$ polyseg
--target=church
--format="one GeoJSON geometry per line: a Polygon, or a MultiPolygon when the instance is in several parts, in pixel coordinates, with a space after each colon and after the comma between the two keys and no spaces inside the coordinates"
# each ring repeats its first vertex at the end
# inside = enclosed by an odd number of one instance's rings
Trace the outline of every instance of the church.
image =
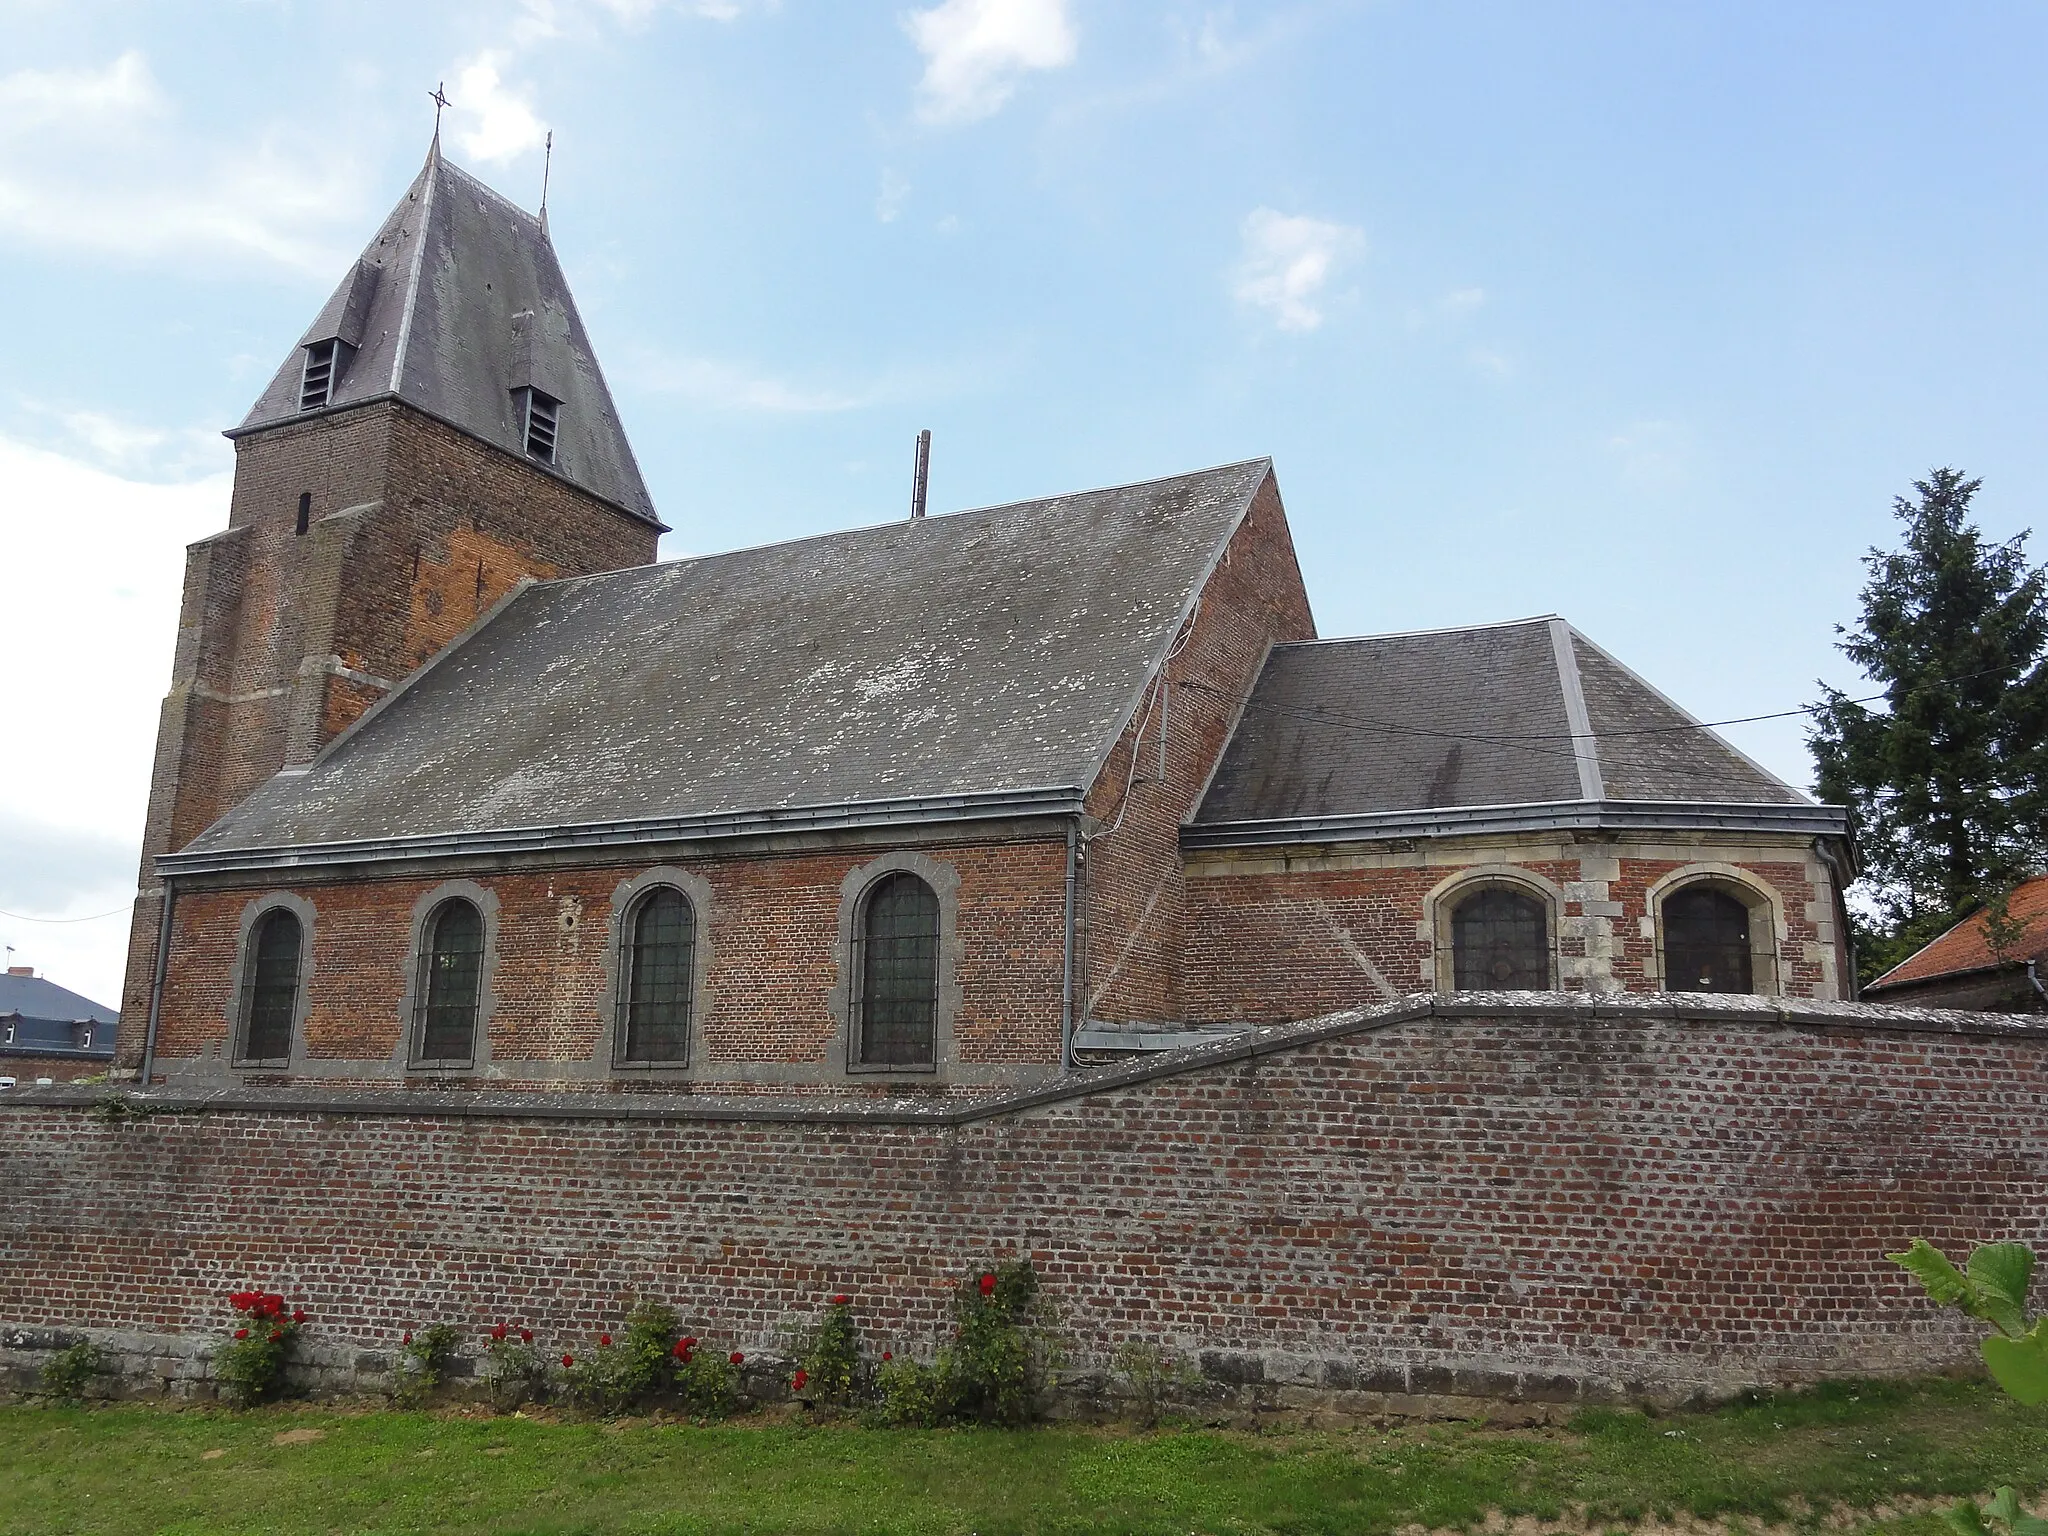
{"type": "Polygon", "coordinates": [[[1842,891],[1857,872],[1845,814],[1772,777],[1561,617],[1349,639],[1319,636],[1274,466],[1265,459],[659,563],[660,522],[545,225],[442,157],[439,143],[239,426],[228,527],[190,547],[173,678],[163,706],[120,1024],[124,1075],[198,1091],[238,1086],[952,1098],[1029,1089],[1099,1065],[1415,995],[1737,993],[1828,1002],[1854,993],[1842,891]]]}

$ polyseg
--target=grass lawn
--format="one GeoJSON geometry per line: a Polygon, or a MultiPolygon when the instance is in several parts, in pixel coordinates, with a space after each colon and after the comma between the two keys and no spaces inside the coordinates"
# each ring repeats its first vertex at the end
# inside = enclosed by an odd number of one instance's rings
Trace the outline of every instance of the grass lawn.
{"type": "MultiPolygon", "coordinates": [[[[1600,1533],[1650,1517],[1682,1515],[1815,1525],[1831,1506],[1866,1512],[1907,1495],[1981,1493],[2006,1480],[2031,1493],[2048,1483],[2048,1412],[2020,1409],[1986,1385],[1931,1382],[1839,1387],[1700,1414],[1585,1413],[1570,1428],[1527,1430],[1420,1424],[1338,1433],[1129,1432],[1072,1429],[901,1431],[746,1422],[711,1428],[280,1408],[247,1413],[149,1408],[0,1407],[0,1531],[27,1532],[817,1532],[1390,1533],[1405,1525],[1471,1527],[1496,1511],[1600,1533]]],[[[1946,1529],[1926,1511],[1880,1520],[1883,1529],[1935,1536],[1946,1529]]]]}

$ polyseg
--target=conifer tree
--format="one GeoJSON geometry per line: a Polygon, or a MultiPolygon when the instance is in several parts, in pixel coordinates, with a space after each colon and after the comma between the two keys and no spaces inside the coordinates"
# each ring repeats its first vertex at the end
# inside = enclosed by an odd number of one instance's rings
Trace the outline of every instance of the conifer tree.
{"type": "Polygon", "coordinates": [[[2039,866],[2048,842],[2048,571],[2027,564],[2024,532],[2002,543],[1986,543],[1968,513],[1981,482],[1944,467],[1914,486],[1918,499],[1894,498],[1905,539],[1898,552],[1869,551],[1860,624],[1838,629],[1840,650],[1883,690],[1884,708],[1875,711],[1824,685],[1810,738],[1822,799],[1850,807],[1875,912],[1859,922],[1859,969],[1868,980],[2039,866]]]}

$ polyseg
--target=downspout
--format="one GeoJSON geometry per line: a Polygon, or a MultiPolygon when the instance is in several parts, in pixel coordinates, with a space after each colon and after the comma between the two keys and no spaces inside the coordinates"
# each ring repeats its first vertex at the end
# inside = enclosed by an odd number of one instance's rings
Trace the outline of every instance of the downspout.
{"type": "Polygon", "coordinates": [[[153,981],[141,1069],[141,1090],[147,1092],[153,1081],[155,1051],[167,973],[169,947],[176,893],[175,883],[169,878],[163,877],[164,895],[155,960],[153,981]]]}
{"type": "Polygon", "coordinates": [[[2029,959],[2025,964],[2027,978],[2035,993],[2042,999],[2044,1003],[2048,1003],[2048,987],[2045,987],[2037,973],[2037,960],[2029,959]]]}
{"type": "Polygon", "coordinates": [[[1071,1072],[1074,1066],[1074,1018],[1077,864],[1079,849],[1079,824],[1077,818],[1068,823],[1066,834],[1066,855],[1064,893],[1064,936],[1061,1029],[1062,1041],[1062,1072],[1071,1072]]]}

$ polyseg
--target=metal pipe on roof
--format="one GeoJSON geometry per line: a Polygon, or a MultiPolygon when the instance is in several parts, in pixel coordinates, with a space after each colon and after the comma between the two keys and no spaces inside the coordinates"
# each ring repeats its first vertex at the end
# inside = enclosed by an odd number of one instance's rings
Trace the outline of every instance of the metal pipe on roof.
{"type": "Polygon", "coordinates": [[[928,428],[919,432],[916,442],[912,501],[910,516],[914,519],[922,518],[926,515],[931,433],[928,428]]]}

